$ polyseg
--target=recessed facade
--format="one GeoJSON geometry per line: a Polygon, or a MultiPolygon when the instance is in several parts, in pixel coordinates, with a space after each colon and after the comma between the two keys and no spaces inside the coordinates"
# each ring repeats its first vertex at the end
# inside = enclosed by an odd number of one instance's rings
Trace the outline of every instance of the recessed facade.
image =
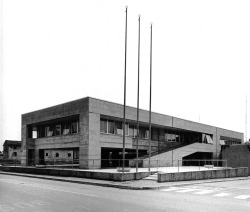
{"type": "MultiPolygon", "coordinates": [[[[22,136],[21,159],[22,165],[27,165],[43,163],[49,160],[65,159],[74,160],[79,160],[79,168],[88,168],[115,167],[120,165],[118,159],[122,158],[121,154],[123,146],[123,105],[97,99],[87,97],[78,100],[47,108],[22,115],[22,136]]],[[[166,115],[156,113],[152,113],[151,154],[151,160],[161,161],[162,165],[175,165],[177,160],[188,159],[219,159],[221,156],[221,146],[228,144],[241,144],[243,140],[243,133],[227,130],[166,115]]],[[[125,143],[126,155],[126,159],[134,160],[136,151],[137,131],[136,123],[137,109],[132,107],[126,107],[125,143]]],[[[147,155],[149,152],[149,112],[144,110],[140,110],[140,120],[138,150],[140,156],[147,160],[147,155]]]]}

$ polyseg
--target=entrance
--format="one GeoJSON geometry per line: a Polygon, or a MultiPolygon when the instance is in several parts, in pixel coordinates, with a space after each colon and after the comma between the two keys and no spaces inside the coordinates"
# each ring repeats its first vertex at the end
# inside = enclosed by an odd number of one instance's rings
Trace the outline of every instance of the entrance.
{"type": "MultiPolygon", "coordinates": [[[[120,167],[123,165],[123,154],[122,156],[123,149],[119,148],[101,148],[101,168],[120,167]]],[[[125,149],[125,167],[128,167],[129,165],[129,159],[133,160],[134,159],[136,158],[136,150],[132,149],[125,149]]],[[[146,154],[148,152],[145,150],[140,150],[139,153],[139,157],[146,154]]]]}
{"type": "Polygon", "coordinates": [[[43,165],[45,164],[44,157],[44,150],[43,149],[39,149],[39,160],[38,164],[43,165]]]}
{"type": "Polygon", "coordinates": [[[183,157],[183,165],[186,166],[197,166],[201,165],[201,166],[210,164],[211,166],[212,162],[212,153],[206,152],[198,152],[191,154],[185,157],[183,157]]]}
{"type": "Polygon", "coordinates": [[[28,149],[28,158],[27,165],[30,166],[31,166],[35,165],[34,161],[35,163],[34,158],[34,149],[28,149]]]}

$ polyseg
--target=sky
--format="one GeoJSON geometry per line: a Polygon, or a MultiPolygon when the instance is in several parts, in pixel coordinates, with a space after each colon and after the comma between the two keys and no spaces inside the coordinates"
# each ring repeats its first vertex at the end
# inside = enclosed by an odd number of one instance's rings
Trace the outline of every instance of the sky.
{"type": "Polygon", "coordinates": [[[227,129],[245,133],[247,120],[247,140],[250,136],[250,12],[250,0],[244,0],[188,0],[122,0],[42,0],[1,0],[1,64],[0,145],[0,151],[4,140],[21,140],[21,114],[56,105],[88,96],[113,102],[123,104],[125,31],[125,6],[128,5],[127,76],[127,105],[137,107],[138,38],[138,15],[141,14],[141,46],[140,69],[140,108],[149,110],[150,50],[150,23],[153,23],[152,56],[152,111],[227,129]],[[246,110],[248,114],[246,120],[246,110]]]}

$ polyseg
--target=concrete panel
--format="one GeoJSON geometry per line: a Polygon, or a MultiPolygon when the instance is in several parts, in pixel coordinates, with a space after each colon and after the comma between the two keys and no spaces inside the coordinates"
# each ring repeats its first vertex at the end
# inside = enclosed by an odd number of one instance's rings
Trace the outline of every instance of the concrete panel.
{"type": "Polygon", "coordinates": [[[229,178],[240,177],[247,177],[248,175],[248,168],[246,167],[240,167],[242,168],[230,169],[215,170],[201,171],[189,172],[165,173],[161,173],[163,172],[158,173],[158,182],[164,182],[179,181],[180,179],[184,181],[189,180],[195,180],[212,179],[224,178],[231,177],[229,178]],[[190,173],[191,175],[191,179],[190,178],[190,173]]]}

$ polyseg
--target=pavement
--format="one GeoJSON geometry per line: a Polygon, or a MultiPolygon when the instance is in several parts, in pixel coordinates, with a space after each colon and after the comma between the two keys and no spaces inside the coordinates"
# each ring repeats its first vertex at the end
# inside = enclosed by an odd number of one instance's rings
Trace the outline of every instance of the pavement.
{"type": "Polygon", "coordinates": [[[6,172],[0,171],[0,174],[5,175],[10,175],[27,177],[43,179],[67,182],[83,184],[94,185],[106,187],[113,187],[123,189],[139,190],[160,189],[176,186],[184,186],[198,184],[206,183],[223,182],[227,181],[244,180],[250,180],[250,176],[248,177],[227,178],[217,179],[200,180],[186,181],[170,182],[158,183],[157,180],[157,174],[152,175],[146,178],[139,180],[131,181],[117,182],[104,180],[90,179],[85,178],[69,177],[62,177],[58,176],[44,175],[28,174],[24,173],[6,172]]]}

